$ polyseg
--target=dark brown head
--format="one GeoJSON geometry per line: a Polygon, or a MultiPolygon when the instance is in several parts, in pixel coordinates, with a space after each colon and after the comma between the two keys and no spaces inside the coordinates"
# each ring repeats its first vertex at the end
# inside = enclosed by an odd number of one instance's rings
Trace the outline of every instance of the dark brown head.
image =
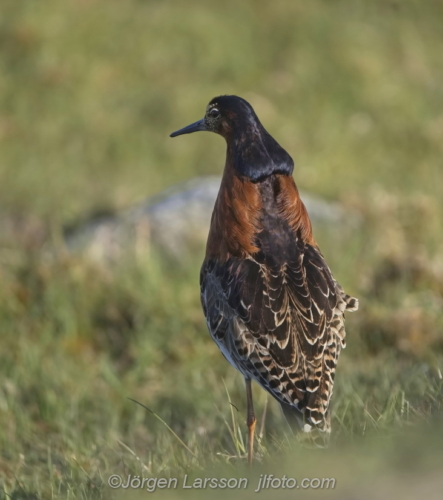
{"type": "Polygon", "coordinates": [[[173,133],[169,136],[174,137],[199,131],[211,131],[223,136],[228,144],[228,159],[233,163],[238,175],[247,177],[255,183],[272,174],[280,174],[291,175],[294,167],[293,160],[289,155],[265,130],[250,104],[241,97],[226,95],[213,98],[208,105],[204,118],[173,133]]]}

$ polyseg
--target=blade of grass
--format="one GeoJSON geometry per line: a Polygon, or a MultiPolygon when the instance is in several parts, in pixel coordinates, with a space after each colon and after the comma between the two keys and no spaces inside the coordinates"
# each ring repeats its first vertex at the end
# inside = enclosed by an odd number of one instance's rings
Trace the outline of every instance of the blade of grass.
{"type": "Polygon", "coordinates": [[[197,459],[198,458],[196,455],[184,442],[175,432],[160,416],[143,404],[133,399],[128,397],[129,400],[137,404],[142,407],[149,412],[163,424],[180,443],[193,457],[197,459]]]}

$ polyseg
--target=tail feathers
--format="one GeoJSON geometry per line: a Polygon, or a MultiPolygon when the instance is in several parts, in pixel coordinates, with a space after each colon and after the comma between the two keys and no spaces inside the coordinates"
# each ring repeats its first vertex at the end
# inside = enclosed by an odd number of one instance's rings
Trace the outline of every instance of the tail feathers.
{"type": "Polygon", "coordinates": [[[357,311],[359,306],[359,302],[357,298],[352,297],[346,294],[344,298],[344,299],[346,303],[346,311],[352,312],[357,311]]]}
{"type": "Polygon", "coordinates": [[[316,448],[325,448],[328,446],[330,437],[330,424],[329,411],[327,414],[323,423],[323,430],[311,423],[306,422],[306,418],[304,414],[294,407],[288,404],[281,403],[281,407],[284,415],[294,436],[297,436],[304,444],[312,446],[316,448]]]}

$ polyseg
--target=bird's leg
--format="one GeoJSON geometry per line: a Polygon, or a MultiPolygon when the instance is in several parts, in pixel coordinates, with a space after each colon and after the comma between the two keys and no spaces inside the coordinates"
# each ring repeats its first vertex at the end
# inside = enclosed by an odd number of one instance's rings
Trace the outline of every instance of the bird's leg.
{"type": "Polygon", "coordinates": [[[256,423],[256,419],[254,411],[252,394],[251,383],[251,378],[245,378],[246,389],[247,405],[247,415],[248,437],[248,463],[252,464],[253,455],[254,435],[256,423]]]}

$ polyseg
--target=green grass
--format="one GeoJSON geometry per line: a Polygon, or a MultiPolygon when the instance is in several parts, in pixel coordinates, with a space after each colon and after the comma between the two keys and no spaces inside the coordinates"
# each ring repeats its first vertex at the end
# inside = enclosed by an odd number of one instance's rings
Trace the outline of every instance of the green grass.
{"type": "MultiPolygon", "coordinates": [[[[221,173],[225,150],[221,138],[205,133],[170,141],[168,133],[201,117],[208,101],[217,94],[234,93],[250,100],[266,127],[296,159],[295,179],[301,188],[338,202],[361,216],[362,224],[348,230],[317,228],[316,237],[335,276],[348,292],[360,298],[360,312],[347,316],[348,347],[341,356],[333,402],[333,436],[331,449],[323,453],[307,450],[290,438],[277,406],[270,400],[257,473],[286,472],[294,477],[338,476],[337,499],[346,492],[357,499],[358,483],[373,485],[379,499],[393,484],[402,499],[416,491],[401,475],[404,470],[419,486],[426,476],[437,490],[441,437],[443,350],[443,267],[441,174],[443,153],[443,3],[436,1],[262,1],[224,2],[116,0],[23,2],[2,0],[0,16],[0,499],[110,498],[106,483],[110,473],[173,477],[185,474],[246,474],[243,456],[245,439],[243,379],[226,363],[208,335],[199,301],[198,274],[203,248],[180,264],[152,251],[107,268],[98,266],[79,256],[66,256],[61,240],[62,229],[95,212],[124,208],[175,183],[197,175],[221,173]],[[128,398],[148,406],[161,420],[128,398]],[[56,250],[56,259],[48,259],[47,248],[56,250]]],[[[266,395],[254,386],[258,415],[263,413],[266,395]]]]}

